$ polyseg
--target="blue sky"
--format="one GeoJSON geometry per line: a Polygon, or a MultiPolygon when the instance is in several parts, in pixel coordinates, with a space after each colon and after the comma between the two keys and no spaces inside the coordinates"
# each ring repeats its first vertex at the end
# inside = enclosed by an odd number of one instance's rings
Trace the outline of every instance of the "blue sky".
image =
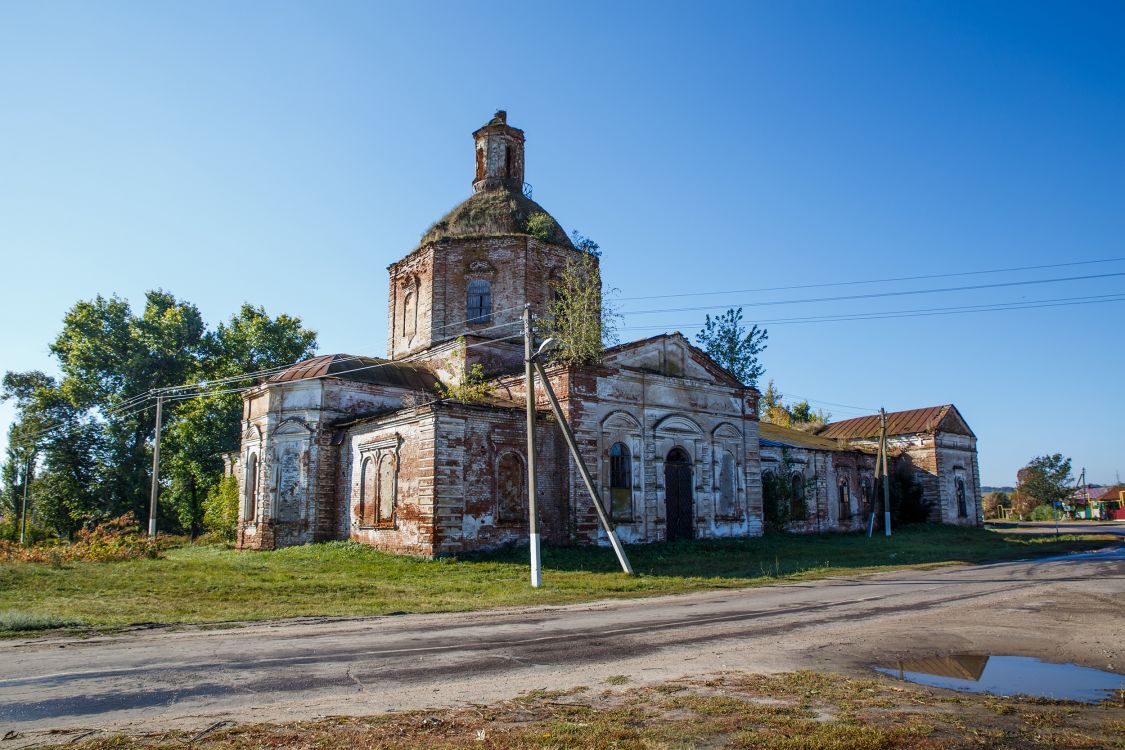
{"type": "MultiPolygon", "coordinates": [[[[601,242],[606,280],[626,297],[841,282],[1125,257],[1125,5],[1118,3],[821,2],[704,4],[626,3],[22,3],[0,2],[0,263],[5,281],[0,299],[0,370],[53,369],[47,349],[67,308],[79,299],[116,293],[138,304],[147,289],[161,287],[197,304],[212,324],[246,301],[299,316],[320,334],[321,352],[385,353],[386,265],[410,251],[431,222],[469,194],[474,167],[470,133],[501,107],[527,134],[527,176],[536,197],[560,222],[601,242]]],[[[1016,469],[1034,455],[1061,451],[1103,483],[1125,468],[1122,326],[1125,304],[1119,302],[920,317],[768,325],[767,373],[787,395],[814,398],[839,419],[884,405],[890,410],[954,402],[977,433],[984,484],[1012,483],[1016,469]]],[[[1125,261],[946,279],[621,302],[625,310],[747,303],[750,320],[1058,299],[1093,299],[1125,292],[1125,277],[817,303],[761,304],[794,299],[1125,272],[1125,261]]],[[[704,311],[627,315],[626,339],[677,327],[692,334],[704,311]]],[[[0,427],[6,432],[13,411],[0,405],[0,427]]]]}

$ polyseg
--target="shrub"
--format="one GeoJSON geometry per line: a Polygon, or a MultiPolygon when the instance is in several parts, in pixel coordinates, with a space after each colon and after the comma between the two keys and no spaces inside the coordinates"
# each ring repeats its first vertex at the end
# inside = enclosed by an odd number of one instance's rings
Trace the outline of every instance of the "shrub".
{"type": "Polygon", "coordinates": [[[159,557],[161,547],[167,544],[167,540],[153,540],[140,532],[132,515],[127,514],[95,527],[79,531],[74,542],[70,544],[40,544],[24,547],[8,542],[0,542],[0,561],[18,561],[47,563],[53,566],[58,566],[67,561],[85,561],[102,562],[159,557]]]}
{"type": "Polygon", "coordinates": [[[0,612],[0,631],[16,632],[42,630],[78,626],[82,624],[80,620],[52,615],[38,614],[15,611],[0,612]]]}
{"type": "Polygon", "coordinates": [[[239,486],[237,478],[233,476],[224,476],[209,492],[203,503],[204,525],[210,533],[215,535],[228,542],[235,539],[237,528],[239,509],[239,486]]]}
{"type": "Polygon", "coordinates": [[[545,242],[551,242],[554,235],[554,221],[548,214],[541,212],[536,212],[529,215],[526,222],[526,229],[528,234],[545,242]]]}
{"type": "Polygon", "coordinates": [[[1055,519],[1055,513],[1053,507],[1048,504],[1041,504],[1036,506],[1031,510],[1030,517],[1032,521],[1049,521],[1055,519]]]}

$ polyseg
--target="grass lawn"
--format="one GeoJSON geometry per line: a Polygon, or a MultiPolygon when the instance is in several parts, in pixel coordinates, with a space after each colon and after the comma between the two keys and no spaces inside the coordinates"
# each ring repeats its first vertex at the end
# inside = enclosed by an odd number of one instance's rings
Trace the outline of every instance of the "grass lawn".
{"type": "Polygon", "coordinates": [[[941,563],[991,561],[1098,548],[1113,542],[1112,537],[1065,535],[1060,538],[1008,535],[986,530],[936,526],[907,527],[890,538],[855,535],[796,536],[772,535],[760,538],[630,546],[627,550],[637,575],[631,578],[619,572],[610,548],[548,548],[544,550],[544,585],[536,591],[529,587],[525,548],[435,561],[388,555],[355,543],[333,542],[259,553],[237,552],[218,546],[186,546],[169,550],[164,558],[120,562],[12,563],[0,564],[0,635],[79,626],[110,628],[140,623],[200,623],[305,616],[345,616],[470,610],[513,605],[566,603],[610,597],[630,597],[771,584],[776,582],[941,563]]]}
{"type": "Polygon", "coordinates": [[[1092,705],[1054,701],[959,694],[901,685],[886,679],[856,679],[833,674],[798,672],[769,675],[732,673],[642,687],[628,685],[628,676],[572,691],[538,692],[496,704],[280,724],[217,727],[205,733],[170,732],[137,737],[100,737],[71,744],[78,750],[179,750],[189,745],[204,750],[319,749],[337,746],[365,750],[484,748],[490,750],[605,748],[648,750],[655,748],[761,748],[777,750],[956,750],[972,748],[1017,748],[1029,750],[1125,747],[1125,705],[1115,699],[1092,705]]]}

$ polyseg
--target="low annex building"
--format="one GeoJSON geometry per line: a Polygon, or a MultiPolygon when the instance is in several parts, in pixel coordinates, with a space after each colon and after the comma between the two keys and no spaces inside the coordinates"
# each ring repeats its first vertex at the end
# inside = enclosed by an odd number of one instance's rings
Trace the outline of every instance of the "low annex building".
{"type": "MultiPolygon", "coordinates": [[[[559,224],[524,192],[524,134],[499,113],[474,134],[476,169],[472,195],[429,228],[415,249],[389,266],[388,358],[339,354],[316,357],[275,374],[244,395],[242,445],[228,464],[240,482],[239,548],[269,549],[321,540],[351,539],[393,552],[433,556],[490,548],[527,539],[526,433],[521,316],[525,303],[542,315],[563,268],[580,254],[559,224]],[[488,396],[456,398],[468,371],[488,377],[488,396]]],[[[792,529],[811,531],[861,528],[871,502],[872,434],[863,419],[834,423],[817,436],[759,423],[757,389],[743,384],[677,332],[612,347],[598,367],[553,366],[547,373],[623,542],[756,536],[763,532],[762,473],[798,465],[809,509],[792,529]]],[[[935,521],[980,524],[975,438],[951,405],[926,420],[891,417],[900,454],[909,454],[935,505],[935,521]]],[[[541,397],[537,429],[541,534],[550,543],[599,543],[604,541],[592,502],[541,397]]]]}

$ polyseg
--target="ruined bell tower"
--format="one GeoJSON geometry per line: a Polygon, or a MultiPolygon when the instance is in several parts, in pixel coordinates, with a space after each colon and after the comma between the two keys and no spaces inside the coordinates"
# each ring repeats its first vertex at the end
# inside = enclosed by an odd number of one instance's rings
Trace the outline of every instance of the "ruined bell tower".
{"type": "Polygon", "coordinates": [[[488,374],[522,370],[521,314],[525,303],[532,304],[533,312],[542,313],[552,293],[552,285],[568,261],[579,253],[557,221],[531,198],[525,184],[525,132],[509,125],[505,111],[497,111],[486,124],[473,132],[475,164],[472,195],[433,224],[407,256],[389,266],[388,359],[440,363],[456,358],[454,351],[465,347],[464,361],[480,363],[488,374]]]}
{"type": "Polygon", "coordinates": [[[487,124],[473,133],[476,146],[476,171],[473,187],[476,193],[503,188],[521,191],[524,183],[524,132],[507,124],[507,113],[500,109],[487,124]]]}

